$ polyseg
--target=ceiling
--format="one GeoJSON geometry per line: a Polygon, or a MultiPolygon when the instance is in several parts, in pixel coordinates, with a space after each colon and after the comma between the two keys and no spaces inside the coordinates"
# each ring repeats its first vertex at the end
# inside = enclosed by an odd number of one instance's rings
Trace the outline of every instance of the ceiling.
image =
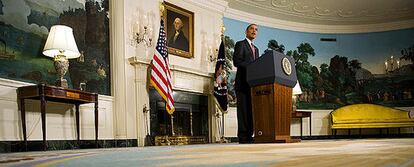
{"type": "Polygon", "coordinates": [[[257,15],[285,21],[300,23],[319,25],[361,25],[380,24],[396,22],[407,22],[412,23],[414,19],[414,0],[226,0],[228,3],[229,8],[257,15]]]}

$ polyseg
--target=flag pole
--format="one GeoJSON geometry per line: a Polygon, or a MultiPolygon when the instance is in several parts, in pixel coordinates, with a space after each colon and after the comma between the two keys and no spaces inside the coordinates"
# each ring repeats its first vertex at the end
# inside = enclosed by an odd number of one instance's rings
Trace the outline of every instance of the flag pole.
{"type": "Polygon", "coordinates": [[[225,127],[224,129],[225,125],[224,122],[225,118],[224,120],[225,112],[222,112],[222,126],[221,124],[222,131],[220,132],[222,132],[220,141],[223,143],[227,143],[226,139],[225,141],[224,133],[225,127]]]}
{"type": "Polygon", "coordinates": [[[224,47],[225,45],[225,38],[224,33],[225,29],[224,22],[221,27],[221,40],[223,41],[224,47]]]}
{"type": "MultiPolygon", "coordinates": [[[[224,117],[226,112],[227,111],[221,110],[221,114],[222,120],[221,127],[222,131],[221,129],[220,143],[227,143],[229,142],[225,139],[224,135],[226,134],[224,134],[225,126],[225,121],[224,117]]],[[[224,22],[221,27],[221,39],[223,43],[225,49],[225,38],[224,33],[225,29],[224,22]]],[[[224,59],[226,59],[226,57],[224,54],[224,59]]],[[[224,63],[226,63],[225,61],[224,63]]],[[[224,68],[223,70],[225,70],[224,68]]]]}
{"type": "Polygon", "coordinates": [[[174,118],[172,114],[170,114],[171,122],[171,126],[172,136],[175,136],[174,127],[173,119],[174,121],[173,117],[174,118]]]}

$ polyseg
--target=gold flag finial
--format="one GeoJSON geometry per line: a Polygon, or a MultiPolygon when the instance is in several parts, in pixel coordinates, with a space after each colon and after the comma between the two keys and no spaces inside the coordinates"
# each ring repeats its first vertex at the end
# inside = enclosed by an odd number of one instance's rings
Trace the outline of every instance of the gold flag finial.
{"type": "Polygon", "coordinates": [[[226,29],[223,23],[221,26],[221,32],[223,35],[226,29]]]}
{"type": "Polygon", "coordinates": [[[160,4],[160,15],[163,16],[165,9],[164,3],[162,1],[160,4]]]}
{"type": "Polygon", "coordinates": [[[225,27],[223,23],[221,26],[221,38],[225,37],[224,36],[224,33],[226,28],[225,27]]]}

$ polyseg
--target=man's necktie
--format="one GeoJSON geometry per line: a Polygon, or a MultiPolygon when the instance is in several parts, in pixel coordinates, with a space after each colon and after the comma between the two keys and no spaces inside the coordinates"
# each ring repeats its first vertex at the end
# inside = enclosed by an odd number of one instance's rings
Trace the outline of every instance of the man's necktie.
{"type": "Polygon", "coordinates": [[[251,47],[253,59],[255,59],[256,58],[255,53],[255,48],[253,44],[254,43],[251,43],[251,47]]]}

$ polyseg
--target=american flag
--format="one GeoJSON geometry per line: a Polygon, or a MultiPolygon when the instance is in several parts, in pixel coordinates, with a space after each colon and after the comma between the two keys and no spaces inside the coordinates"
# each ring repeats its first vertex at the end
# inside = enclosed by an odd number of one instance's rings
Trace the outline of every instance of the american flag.
{"type": "Polygon", "coordinates": [[[172,89],[171,78],[171,74],[169,66],[169,62],[168,57],[166,41],[166,36],[164,28],[164,22],[162,18],[161,20],[159,34],[159,36],[156,47],[152,63],[151,79],[150,81],[151,83],[161,96],[162,96],[166,103],[166,109],[169,114],[173,114],[174,110],[175,110],[174,105],[173,93],[172,89]]]}

